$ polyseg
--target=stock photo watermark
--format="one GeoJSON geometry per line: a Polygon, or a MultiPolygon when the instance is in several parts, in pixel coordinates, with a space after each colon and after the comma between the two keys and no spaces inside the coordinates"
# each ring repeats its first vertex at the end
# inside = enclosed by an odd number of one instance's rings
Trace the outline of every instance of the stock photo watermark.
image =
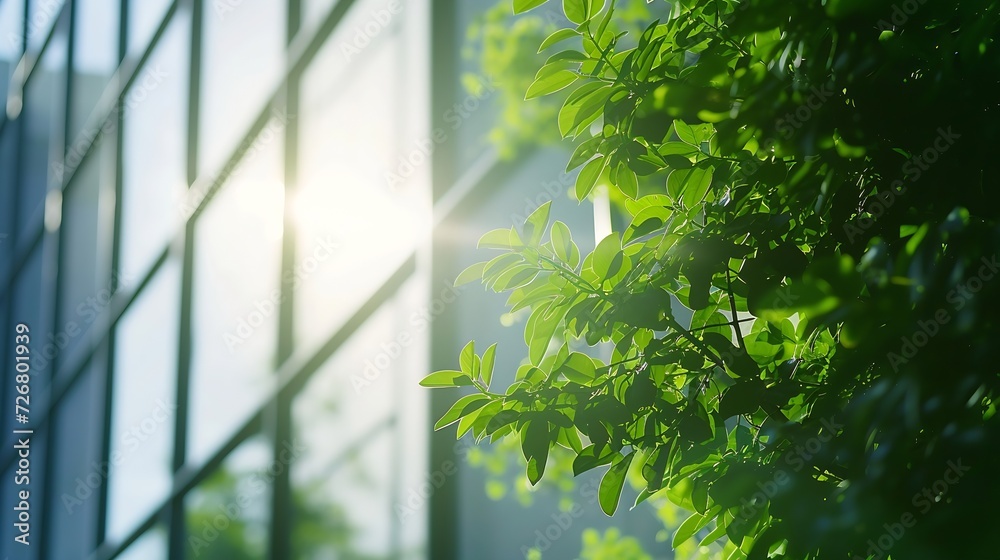
{"type": "Polygon", "coordinates": [[[458,464],[466,458],[471,448],[475,446],[470,438],[461,438],[453,447],[453,452],[458,462],[450,460],[446,460],[436,469],[428,473],[422,478],[426,479],[418,486],[410,489],[405,493],[404,500],[395,504],[394,510],[400,523],[405,523],[408,518],[417,514],[431,498],[435,492],[444,486],[448,480],[459,472],[458,464]]]}
{"type": "Polygon", "coordinates": [[[363,390],[372,385],[391,369],[393,362],[402,355],[403,351],[418,341],[417,335],[426,331],[434,320],[444,312],[448,305],[456,301],[464,289],[464,286],[455,287],[445,281],[445,286],[435,298],[417,310],[412,312],[409,318],[411,329],[400,331],[391,341],[380,343],[380,350],[374,357],[366,359],[360,374],[356,373],[351,376],[351,382],[356,394],[360,394],[363,390]]]}
{"type": "Polygon", "coordinates": [[[256,498],[265,493],[276,477],[280,476],[308,448],[296,438],[291,443],[285,442],[276,460],[266,467],[255,472],[242,482],[245,488],[238,492],[232,500],[218,506],[219,513],[204,521],[198,532],[188,537],[188,543],[196,558],[216,540],[247,511],[256,498]]]}
{"type": "Polygon", "coordinates": [[[107,480],[114,469],[120,466],[157,432],[161,426],[175,415],[177,408],[176,403],[168,403],[156,398],[156,406],[150,414],[123,432],[120,438],[121,450],[112,451],[108,461],[92,462],[92,471],[84,477],[77,477],[75,481],[76,485],[73,493],[64,492],[61,497],[62,503],[68,514],[72,515],[78,507],[83,505],[101,486],[107,480]]]}
{"type": "Polygon", "coordinates": [[[253,310],[239,320],[233,329],[222,334],[223,339],[231,355],[251,337],[255,331],[277,312],[281,304],[286,301],[290,293],[294,293],[304,281],[318,270],[324,262],[330,259],[342,245],[329,235],[325,238],[317,240],[312,253],[303,259],[291,270],[286,271],[282,279],[287,291],[276,287],[266,298],[254,300],[253,310]]]}
{"type": "Polygon", "coordinates": [[[116,104],[102,126],[98,128],[85,129],[75,138],[66,154],[63,162],[53,162],[50,167],[53,175],[57,182],[62,182],[66,176],[71,175],[81,164],[85,156],[99,138],[103,138],[115,132],[119,121],[119,110],[124,117],[143,102],[169,75],[159,66],[144,69],[141,75],[135,79],[134,84],[124,96],[116,104]]]}
{"type": "Polygon", "coordinates": [[[848,237],[848,242],[853,243],[855,239],[873,226],[875,222],[891,208],[901,196],[905,195],[908,190],[906,179],[911,183],[917,182],[930,167],[961,138],[960,134],[954,132],[950,126],[946,129],[942,128],[937,129],[938,134],[933,143],[920,153],[911,157],[902,165],[901,169],[904,179],[895,179],[887,190],[877,193],[874,198],[866,206],[863,213],[854,219],[844,224],[843,228],[848,237]]]}
{"type": "MultiPolygon", "coordinates": [[[[437,147],[448,141],[450,137],[447,130],[441,127],[435,127],[429,136],[413,143],[412,147],[399,158],[395,169],[385,171],[384,176],[387,185],[392,192],[396,192],[408,182],[418,168],[429,162],[437,147]]],[[[452,132],[456,131],[482,106],[483,102],[493,95],[496,90],[496,84],[492,76],[477,76],[475,80],[477,87],[475,92],[468,95],[443,113],[442,118],[449,126],[452,132]]]]}
{"type": "Polygon", "coordinates": [[[890,550],[905,534],[907,530],[916,526],[920,516],[929,513],[935,504],[940,503],[951,488],[959,483],[964,476],[970,471],[971,467],[963,465],[960,457],[957,461],[947,461],[947,468],[940,479],[935,481],[913,495],[911,499],[911,505],[916,508],[917,514],[909,511],[902,513],[898,520],[883,524],[884,531],[880,536],[867,540],[868,548],[864,556],[852,555],[852,560],[884,560],[888,555],[890,550]]]}
{"type": "MultiPolygon", "coordinates": [[[[940,308],[928,319],[917,320],[917,330],[909,335],[905,335],[900,338],[901,344],[899,352],[889,352],[886,356],[894,372],[898,372],[900,367],[907,364],[941,331],[943,326],[950,322],[953,318],[951,312],[946,308],[940,308]]],[[[978,292],[982,290],[986,283],[994,279],[1000,267],[1000,263],[997,259],[997,255],[993,255],[990,259],[983,257],[976,275],[955,287],[946,294],[946,301],[952,305],[954,311],[959,311],[966,307],[978,292]]]]}
{"type": "Polygon", "coordinates": [[[47,333],[47,340],[39,351],[33,358],[33,367],[39,370],[43,370],[63,351],[69,346],[70,342],[88,332],[89,327],[101,317],[108,308],[115,295],[132,284],[133,277],[116,272],[104,287],[78,304],[74,309],[76,317],[65,322],[59,331],[47,333]]]}
{"type": "Polygon", "coordinates": [[[243,155],[235,161],[228,162],[220,173],[205,180],[198,180],[188,189],[184,192],[183,199],[177,205],[182,218],[186,221],[217,192],[222,179],[230,180],[242,174],[249,162],[253,161],[261,151],[274,143],[275,139],[280,138],[280,133],[283,128],[294,117],[278,110],[272,110],[272,118],[260,132],[251,139],[246,139],[240,147],[243,155]]]}
{"type": "Polygon", "coordinates": [[[390,0],[384,8],[369,11],[369,19],[365,24],[357,26],[351,40],[342,42],[340,48],[345,60],[349,62],[353,57],[358,55],[385,29],[389,26],[395,16],[401,13],[404,7],[399,0],[390,0]]]}

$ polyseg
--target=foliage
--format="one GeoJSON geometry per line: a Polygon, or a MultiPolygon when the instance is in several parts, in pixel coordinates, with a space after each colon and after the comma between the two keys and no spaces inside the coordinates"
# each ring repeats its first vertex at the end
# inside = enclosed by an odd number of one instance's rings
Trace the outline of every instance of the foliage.
{"type": "MultiPolygon", "coordinates": [[[[546,37],[568,22],[560,10],[535,11],[516,15],[511,14],[509,0],[501,0],[498,4],[477,17],[468,28],[462,58],[478,67],[477,73],[468,72],[462,76],[464,87],[468,94],[479,97],[481,93],[482,81],[479,76],[487,76],[498,88],[496,104],[499,114],[488,138],[502,157],[509,159],[534,146],[556,143],[560,138],[555,120],[566,93],[528,100],[524,100],[524,93],[532,82],[537,69],[548,58],[537,48],[546,37]]],[[[649,19],[650,13],[645,0],[627,0],[623,9],[619,9],[612,24],[616,31],[641,31],[641,24],[649,19]]]]}
{"type": "MultiPolygon", "coordinates": [[[[481,279],[488,289],[509,293],[509,308],[531,310],[524,329],[527,357],[509,388],[491,388],[496,345],[478,354],[472,342],[459,355],[459,370],[431,373],[423,385],[473,387],[438,423],[481,438],[518,437],[532,485],[542,479],[552,446],[572,449],[574,473],[605,468],[599,503],[609,516],[616,510],[629,467],[639,469],[647,486],[638,501],[662,495],[694,512],[673,537],[675,547],[692,538],[724,542],[727,559],[796,559],[992,557],[993,540],[975,528],[994,519],[974,506],[1000,498],[989,474],[998,466],[995,403],[998,386],[995,318],[1000,247],[995,148],[998,131],[1000,4],[986,0],[958,3],[873,0],[680,0],[637,36],[616,32],[614,3],[562,0],[571,27],[554,31],[541,45],[550,54],[526,90],[528,98],[565,94],[556,119],[561,135],[575,145],[568,169],[580,168],[574,191],[581,202],[600,184],[624,196],[625,227],[602,240],[590,255],[582,255],[565,223],[551,220],[546,203],[521,227],[486,232],[479,245],[502,253],[461,273],[458,283],[481,279]],[[601,346],[613,346],[608,363],[591,356],[601,346]]],[[[546,0],[514,0],[514,12],[528,11],[546,0]]]]}

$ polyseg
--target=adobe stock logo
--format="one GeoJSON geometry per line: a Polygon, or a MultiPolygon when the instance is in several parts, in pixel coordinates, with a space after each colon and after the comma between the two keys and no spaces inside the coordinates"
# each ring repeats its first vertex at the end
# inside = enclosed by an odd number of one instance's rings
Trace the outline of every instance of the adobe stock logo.
{"type": "Polygon", "coordinates": [[[957,461],[948,461],[946,470],[940,478],[913,495],[911,501],[911,505],[918,510],[916,515],[908,510],[902,514],[897,522],[886,523],[881,527],[886,531],[877,537],[867,541],[868,548],[863,556],[852,555],[852,560],[883,560],[887,558],[890,550],[898,541],[902,539],[906,532],[917,524],[918,519],[917,514],[925,515],[933,508],[934,504],[941,503],[944,497],[952,487],[958,484],[971,469],[971,467],[963,465],[960,457],[957,461]]]}
{"type": "MultiPolygon", "coordinates": [[[[929,319],[917,321],[917,330],[910,335],[901,337],[901,346],[898,353],[890,352],[885,356],[896,373],[901,366],[905,365],[943,329],[941,328],[952,320],[952,315],[946,308],[940,308],[929,319]]],[[[976,275],[955,287],[946,294],[946,300],[953,306],[955,311],[959,311],[967,306],[978,292],[982,290],[986,283],[992,280],[1000,270],[1000,263],[997,259],[997,255],[993,255],[990,259],[983,257],[976,275]]]]}

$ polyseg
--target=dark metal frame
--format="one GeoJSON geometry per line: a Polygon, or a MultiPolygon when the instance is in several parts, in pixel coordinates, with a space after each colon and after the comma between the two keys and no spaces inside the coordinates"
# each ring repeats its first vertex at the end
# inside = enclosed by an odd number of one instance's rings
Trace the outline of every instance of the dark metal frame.
{"type": "MultiPolygon", "coordinates": [[[[181,233],[183,250],[176,388],[177,402],[173,460],[174,482],[168,499],[120,543],[105,542],[108,507],[107,484],[102,484],[99,495],[96,543],[101,543],[91,556],[96,560],[114,559],[152,527],[162,524],[169,527],[169,558],[185,558],[184,496],[219,467],[232,450],[257,433],[266,433],[274,442],[274,457],[277,461],[282,442],[291,438],[291,401],[311,377],[417,270],[417,254],[411,255],[312,356],[295,355],[292,338],[294,300],[288,286],[280,311],[275,370],[279,383],[275,396],[258,409],[202,466],[186,465],[190,374],[195,221],[227,179],[225,170],[186,222],[181,233]]],[[[110,253],[111,279],[121,262],[123,126],[121,102],[179,10],[191,10],[191,40],[187,135],[187,182],[194,185],[197,175],[200,78],[202,54],[201,31],[205,0],[173,0],[149,43],[135,61],[126,60],[129,0],[121,0],[118,51],[122,80],[115,105],[101,118],[119,121],[114,138],[116,207],[110,253]]],[[[171,255],[169,247],[164,248],[136,287],[116,293],[110,308],[111,319],[104,325],[92,325],[89,340],[70,355],[60,357],[52,367],[49,405],[30,426],[39,431],[52,426],[57,410],[100,352],[105,351],[103,416],[100,421],[102,460],[109,460],[112,407],[115,391],[114,357],[117,324],[171,255]]],[[[300,77],[352,6],[355,0],[339,0],[310,37],[300,36],[301,0],[288,1],[288,71],[279,90],[271,96],[222,168],[229,171],[269,121],[274,108],[293,115],[298,111],[300,77]]],[[[432,115],[442,115],[452,95],[449,86],[454,83],[454,20],[455,0],[433,1],[433,44],[432,115]]],[[[6,278],[0,278],[0,294],[12,303],[15,283],[35,249],[43,243],[56,247],[56,286],[70,280],[67,271],[60,270],[59,232],[47,234],[40,222],[32,225],[32,233],[16,237],[15,258],[6,278]]],[[[291,556],[291,529],[286,513],[291,507],[288,469],[274,481],[269,558],[283,559],[291,556]]],[[[68,0],[57,18],[70,17],[69,55],[64,77],[66,85],[64,154],[71,144],[71,120],[73,35],[76,24],[74,1],[68,0]]],[[[294,118],[286,126],[285,150],[286,188],[290,192],[296,185],[298,123],[294,118]]],[[[432,499],[435,528],[431,534],[430,558],[448,558],[437,553],[441,545],[454,540],[442,533],[436,515],[449,509],[445,495],[456,490],[450,486],[432,499]]],[[[39,526],[42,541],[46,540],[49,521],[43,512],[58,506],[58,497],[53,495],[52,469],[45,468],[43,494],[45,504],[39,526]]],[[[436,201],[448,190],[439,186],[453,184],[453,173],[435,156],[434,180],[436,201]],[[439,166],[449,172],[437,173],[439,166]]],[[[296,262],[294,228],[286,227],[281,272],[291,271],[296,262]]],[[[0,134],[23,134],[23,117],[10,122],[0,115],[0,134]]],[[[54,25],[37,53],[25,54],[23,62],[36,61],[46,52],[56,33],[54,25]]],[[[58,438],[49,428],[47,463],[59,460],[58,438]]],[[[0,473],[10,467],[16,459],[10,449],[0,450],[0,473]]],[[[70,189],[81,164],[50,189],[70,189]]],[[[29,0],[0,0],[24,2],[23,52],[27,45],[29,0]]],[[[22,92],[36,74],[31,67],[19,85],[22,92]]],[[[91,144],[80,159],[96,157],[91,144]]],[[[6,382],[2,385],[5,403],[11,390],[6,382]]],[[[399,496],[398,484],[393,484],[393,504],[399,496]]],[[[377,431],[396,423],[391,417],[377,431]]],[[[362,436],[351,447],[362,445],[368,439],[362,436]]],[[[50,319],[58,323],[58,308],[50,319]]],[[[40,558],[48,556],[42,544],[40,558]]],[[[445,213],[456,207],[449,202],[445,213]]]]}
{"type": "MultiPolygon", "coordinates": [[[[107,484],[102,484],[99,496],[95,560],[114,559],[154,526],[168,526],[169,559],[185,558],[184,496],[221,466],[231,452],[253,436],[264,433],[274,441],[273,458],[277,461],[282,442],[291,438],[291,403],[315,372],[417,271],[418,254],[411,255],[312,356],[295,355],[292,337],[294,297],[289,289],[280,308],[275,370],[279,382],[276,394],[255,412],[208,460],[194,468],[185,464],[190,376],[194,233],[195,221],[227,179],[225,172],[217,178],[181,232],[184,247],[178,340],[177,403],[173,460],[174,482],[169,497],[120,543],[105,542],[108,507],[107,484]]],[[[34,426],[39,431],[50,425],[58,407],[84,373],[103,343],[108,359],[104,373],[104,409],[101,424],[101,457],[106,461],[110,455],[112,405],[114,396],[116,325],[169,258],[169,247],[163,249],[137,287],[117,293],[110,307],[111,320],[73,355],[60,357],[57,371],[53,369],[50,405],[34,426]]],[[[287,37],[290,66],[281,87],[271,96],[222,168],[230,170],[268,122],[274,108],[294,116],[298,112],[299,86],[303,72],[350,9],[355,0],[340,0],[329,12],[311,37],[300,37],[301,0],[289,0],[287,37]]],[[[202,19],[205,0],[173,0],[146,48],[133,63],[126,59],[129,0],[120,0],[119,60],[123,78],[116,100],[121,102],[179,9],[192,10],[187,141],[187,180],[194,185],[197,171],[202,19]]],[[[483,194],[502,182],[516,163],[498,161],[489,154],[460,177],[456,170],[455,146],[449,143],[434,150],[432,172],[435,228],[460,218],[463,209],[478,204],[483,194]]],[[[455,15],[458,0],[430,0],[432,29],[431,126],[442,126],[443,115],[455,100],[458,42],[455,15]]],[[[448,484],[437,490],[429,502],[430,530],[427,557],[437,560],[457,559],[458,484],[448,484]]],[[[269,559],[291,558],[291,526],[289,522],[290,486],[287,469],[273,481],[269,559]]],[[[18,239],[14,260],[6,278],[0,278],[0,294],[11,302],[16,279],[46,234],[40,222],[33,234],[18,239]]],[[[454,359],[447,342],[459,338],[452,323],[443,318],[431,324],[431,368],[450,368],[454,359]]],[[[285,169],[286,201],[296,187],[298,119],[291,119],[285,126],[285,169]]],[[[121,103],[103,118],[117,120],[115,143],[115,189],[118,202],[123,198],[122,169],[123,135],[121,103]]],[[[432,436],[428,472],[453,457],[454,439],[442,431],[432,436]]],[[[280,273],[291,271],[296,262],[294,233],[287,212],[280,273]]],[[[120,268],[122,206],[118,203],[114,212],[114,232],[111,249],[111,272],[120,268]]],[[[448,275],[455,267],[445,252],[432,250],[431,277],[448,275]]],[[[431,422],[450,406],[450,395],[434,392],[431,397],[431,422]]],[[[0,111],[0,135],[15,125],[15,134],[22,135],[23,118],[9,123],[0,111]]],[[[0,472],[4,472],[16,459],[10,449],[0,450],[0,472]]],[[[46,474],[43,492],[48,508],[58,507],[51,493],[53,482],[46,474]]],[[[59,448],[50,437],[47,462],[58,460],[59,448]]],[[[22,36],[27,37],[28,0],[0,0],[24,2],[25,19],[22,36]]],[[[374,434],[395,424],[394,416],[374,428],[374,434]]],[[[74,181],[71,173],[56,188],[65,191],[74,181]]],[[[354,440],[349,448],[360,448],[372,433],[354,440]]],[[[68,110],[72,59],[66,68],[68,110]]],[[[55,32],[50,30],[37,57],[49,46],[55,32]]],[[[396,483],[391,490],[394,504],[401,493],[396,483]]],[[[71,113],[66,110],[64,127],[69,134],[71,113]]],[[[11,390],[6,382],[2,388],[5,403],[11,390]]],[[[31,80],[33,72],[27,73],[21,89],[31,80]]],[[[73,10],[73,0],[68,0],[63,10],[73,10]]],[[[65,271],[58,271],[58,281],[65,281],[65,271]]],[[[89,148],[82,158],[94,157],[89,148]]]]}

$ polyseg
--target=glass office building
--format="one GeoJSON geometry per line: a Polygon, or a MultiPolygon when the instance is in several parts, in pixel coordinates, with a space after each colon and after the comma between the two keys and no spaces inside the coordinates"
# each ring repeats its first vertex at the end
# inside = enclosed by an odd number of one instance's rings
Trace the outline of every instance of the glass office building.
{"type": "MultiPolygon", "coordinates": [[[[0,449],[0,555],[14,559],[391,559],[516,558],[554,518],[556,497],[538,493],[540,506],[524,511],[513,497],[487,500],[483,472],[468,468],[452,433],[431,433],[432,422],[456,397],[424,391],[415,385],[428,370],[450,367],[466,339],[498,340],[512,352],[498,358],[498,367],[514,371],[522,345],[519,328],[500,326],[503,298],[449,286],[459,270],[481,258],[473,243],[485,230],[516,224],[532,206],[553,198],[562,218],[583,233],[594,226],[591,210],[571,202],[562,192],[573,180],[560,170],[566,154],[541,150],[504,162],[483,138],[496,117],[490,88],[470,97],[458,78],[472,69],[459,53],[465,26],[493,2],[371,0],[0,0],[0,291],[3,445],[0,449]],[[30,404],[24,424],[15,417],[15,327],[30,327],[30,404]],[[16,543],[19,492],[29,490],[30,546],[16,543]],[[19,480],[18,430],[30,429],[30,481],[19,480]]],[[[606,524],[591,506],[586,518],[550,547],[555,558],[577,555],[583,526],[606,524]]],[[[637,522],[656,533],[648,516],[637,522]]]]}

